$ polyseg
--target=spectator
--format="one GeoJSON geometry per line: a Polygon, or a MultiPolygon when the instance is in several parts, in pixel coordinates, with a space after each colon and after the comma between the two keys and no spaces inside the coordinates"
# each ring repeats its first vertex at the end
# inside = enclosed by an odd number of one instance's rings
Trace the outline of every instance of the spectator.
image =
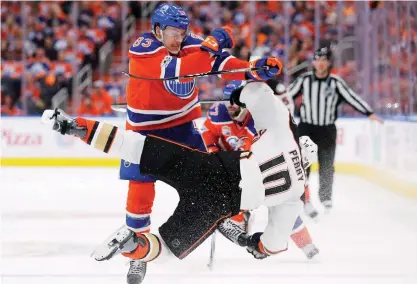
{"type": "Polygon", "coordinates": [[[95,81],[93,85],[93,87],[91,95],[91,99],[96,107],[100,115],[107,115],[112,113],[113,112],[111,108],[112,102],[113,104],[113,99],[105,89],[102,81],[95,81]]]}
{"type": "Polygon", "coordinates": [[[91,98],[92,97],[87,96],[83,96],[81,101],[80,106],[77,112],[78,115],[83,116],[89,116],[87,115],[94,116],[99,115],[100,113],[98,109],[91,98]]]}
{"type": "Polygon", "coordinates": [[[45,38],[44,46],[45,50],[45,55],[49,60],[53,61],[57,60],[58,54],[57,56],[57,51],[54,46],[55,41],[54,43],[53,35],[50,35],[45,38]]]}
{"type": "Polygon", "coordinates": [[[1,109],[1,115],[4,116],[14,116],[19,115],[23,112],[14,105],[12,96],[11,96],[7,94],[4,97],[4,105],[2,102],[1,109]]]}
{"type": "MultiPolygon", "coordinates": [[[[369,81],[369,96],[376,94],[382,105],[398,103],[401,98],[401,108],[409,110],[409,95],[416,96],[415,83],[409,80],[409,74],[414,79],[417,72],[417,19],[413,13],[416,9],[414,3],[410,17],[411,32],[407,28],[407,18],[396,14],[405,15],[407,3],[403,2],[370,1],[370,17],[365,20],[360,2],[348,1],[294,1],[288,2],[266,1],[251,2],[247,1],[189,1],[180,3],[189,10],[192,31],[197,34],[206,36],[214,29],[225,24],[229,25],[233,28],[236,44],[232,52],[235,56],[247,60],[252,56],[274,56],[287,59],[284,72],[307,60],[311,60],[314,44],[317,20],[321,21],[320,32],[320,43],[324,40],[335,43],[341,37],[352,35],[361,38],[362,30],[357,20],[365,21],[378,31],[375,38],[377,43],[375,69],[365,71],[364,66],[368,59],[363,58],[363,49],[372,47],[359,46],[360,59],[355,49],[351,48],[340,53],[340,59],[335,64],[339,72],[349,71],[346,78],[351,77],[356,83],[351,87],[359,92],[358,88],[364,89],[364,72],[368,72],[369,81]],[[290,43],[286,41],[286,21],[289,20],[290,43]],[[316,15],[314,8],[320,6],[319,19],[315,19],[316,15]],[[353,59],[357,64],[353,70],[349,65],[353,59]],[[411,53],[408,49],[408,36],[410,32],[411,53]],[[388,70],[381,71],[381,65],[388,70]],[[398,69],[400,78],[396,79],[398,69]],[[410,85],[414,88],[409,92],[410,85]]],[[[91,64],[93,68],[93,79],[104,79],[102,74],[97,72],[99,48],[108,40],[113,41],[115,49],[112,54],[112,69],[118,69],[120,64],[120,46],[122,15],[121,4],[116,1],[82,1],[77,3],[79,14],[76,25],[70,21],[75,1],[49,1],[31,2],[1,1],[1,36],[2,86],[6,89],[14,89],[10,94],[14,101],[20,99],[22,66],[37,76],[36,80],[42,82],[42,78],[52,71],[55,75],[64,72],[71,99],[72,95],[70,79],[84,64],[91,64]],[[23,38],[21,13],[23,5],[28,12],[25,22],[25,38],[23,38]],[[23,57],[28,59],[26,63],[19,62],[23,57]],[[27,54],[22,54],[23,48],[27,54]]],[[[106,87],[113,95],[120,94],[113,101],[123,102],[124,82],[115,77],[106,82],[106,87]]],[[[205,81],[199,79],[198,83],[202,88],[202,95],[209,100],[218,90],[214,79],[205,81]]],[[[139,17],[147,13],[136,3],[131,3],[130,7],[139,17]]],[[[141,26],[141,21],[137,17],[137,29],[150,30],[149,25],[141,26]]],[[[155,4],[150,2],[146,4],[147,11],[155,4]]]]}
{"type": "Polygon", "coordinates": [[[39,80],[40,88],[40,94],[39,98],[33,97],[34,109],[34,113],[41,114],[42,114],[44,110],[53,108],[52,107],[52,99],[57,92],[58,92],[60,88],[59,83],[56,76],[52,73],[50,73],[44,77],[39,80]]]}

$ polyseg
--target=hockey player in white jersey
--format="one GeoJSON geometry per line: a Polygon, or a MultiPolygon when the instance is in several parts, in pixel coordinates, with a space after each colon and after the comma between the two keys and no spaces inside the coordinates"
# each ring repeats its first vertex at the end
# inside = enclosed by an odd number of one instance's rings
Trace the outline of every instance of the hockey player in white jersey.
{"type": "MultiPolygon", "coordinates": [[[[287,95],[287,88],[281,83],[275,79],[271,79],[266,81],[268,85],[273,91],[276,96],[285,104],[292,116],[294,116],[295,106],[293,99],[289,98],[287,95]]],[[[304,205],[304,213],[311,218],[316,221],[318,221],[318,212],[316,208],[312,204],[310,200],[310,189],[308,183],[308,179],[306,179],[305,192],[302,198],[304,205]]]]}
{"type": "Polygon", "coordinates": [[[180,196],[180,200],[174,213],[159,229],[159,233],[145,233],[138,236],[127,229],[118,231],[109,243],[94,255],[97,260],[109,259],[119,251],[131,253],[133,257],[146,262],[165,256],[173,255],[180,259],[184,258],[208,237],[222,220],[243,210],[251,210],[263,205],[267,206],[269,211],[269,221],[264,231],[250,236],[243,234],[239,236],[239,244],[246,246],[248,251],[259,259],[285,251],[293,225],[302,208],[300,197],[304,191],[305,175],[303,165],[310,157],[315,155],[316,148],[314,143],[307,141],[301,151],[298,142],[298,138],[291,126],[295,125],[286,107],[273,94],[271,89],[264,82],[250,82],[240,92],[236,92],[232,98],[234,103],[245,104],[253,116],[258,134],[250,152],[230,152],[204,153],[152,135],[146,136],[130,131],[126,131],[105,123],[79,118],[72,120],[52,110],[45,111],[43,121],[54,120],[54,129],[61,133],[78,136],[86,143],[104,152],[116,154],[123,159],[141,165],[141,172],[155,177],[174,187],[180,196]]]}
{"type": "Polygon", "coordinates": [[[304,191],[305,179],[304,170],[298,145],[298,139],[296,135],[295,124],[285,105],[273,95],[272,91],[265,83],[253,82],[247,85],[240,94],[235,92],[232,96],[232,102],[246,106],[252,115],[255,122],[255,127],[258,131],[258,136],[252,146],[251,151],[260,167],[263,183],[265,190],[264,205],[268,207],[269,214],[268,225],[263,233],[256,233],[251,237],[252,245],[247,248],[257,257],[264,257],[268,255],[275,254],[286,249],[289,235],[290,236],[292,227],[302,207],[300,197],[304,191]],[[253,248],[258,242],[258,249],[253,248]]]}

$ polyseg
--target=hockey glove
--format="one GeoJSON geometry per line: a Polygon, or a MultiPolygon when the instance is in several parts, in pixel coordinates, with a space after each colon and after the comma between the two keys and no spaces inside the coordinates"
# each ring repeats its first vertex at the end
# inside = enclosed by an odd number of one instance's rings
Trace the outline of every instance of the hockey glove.
{"type": "Polygon", "coordinates": [[[246,79],[249,79],[259,81],[268,80],[281,73],[282,67],[282,63],[277,58],[273,57],[263,57],[261,58],[250,62],[250,67],[254,68],[256,67],[258,68],[267,67],[269,68],[261,70],[255,71],[250,71],[245,74],[246,79]]]}
{"type": "Polygon", "coordinates": [[[63,110],[57,108],[53,110],[51,109],[45,110],[43,114],[41,119],[44,124],[53,123],[53,129],[63,135],[69,135],[78,137],[82,139],[86,137],[88,132],[87,125],[79,125],[80,119],[74,119],[67,115],[63,110]]]}
{"type": "Polygon", "coordinates": [[[269,255],[265,253],[262,243],[260,239],[262,233],[259,232],[254,234],[247,240],[247,251],[251,254],[257,259],[263,259],[269,256],[269,255]]]}
{"type": "Polygon", "coordinates": [[[317,146],[308,136],[301,136],[299,139],[299,144],[300,144],[303,167],[306,169],[316,160],[317,156],[318,147],[317,146]]]}
{"type": "Polygon", "coordinates": [[[232,48],[234,45],[234,39],[232,33],[232,31],[230,27],[221,27],[223,28],[218,28],[213,31],[201,44],[201,49],[209,52],[215,55],[221,55],[223,49],[226,48],[232,48]]]}

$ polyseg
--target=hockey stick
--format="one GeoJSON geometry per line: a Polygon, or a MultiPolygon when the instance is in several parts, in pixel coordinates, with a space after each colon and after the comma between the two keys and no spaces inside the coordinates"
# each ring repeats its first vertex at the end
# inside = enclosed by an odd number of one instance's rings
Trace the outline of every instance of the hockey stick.
{"type": "Polygon", "coordinates": [[[126,75],[131,78],[136,79],[154,81],[163,81],[174,80],[185,79],[202,77],[206,76],[217,75],[235,73],[243,73],[253,71],[267,70],[269,69],[268,65],[263,67],[255,67],[245,68],[226,70],[216,71],[212,71],[203,73],[191,74],[179,76],[164,78],[151,78],[138,76],[122,71],[123,74],[126,75]]]}
{"type": "MultiPolygon", "coordinates": [[[[214,71],[203,73],[192,74],[180,76],[165,78],[151,78],[136,76],[126,72],[121,72],[131,78],[136,79],[144,80],[159,81],[178,80],[180,79],[195,78],[207,76],[216,75],[235,73],[241,73],[253,71],[265,70],[269,70],[268,65],[263,67],[256,67],[246,68],[234,69],[228,70],[214,71]]],[[[127,112],[126,108],[128,104],[124,103],[119,104],[112,104],[111,108],[115,111],[122,112],[127,112]]],[[[203,100],[199,103],[214,103],[218,102],[227,101],[228,100],[203,100]]]]}
{"type": "MultiPolygon", "coordinates": [[[[117,104],[112,104],[111,107],[114,111],[121,112],[127,112],[127,104],[125,103],[121,103],[117,104]]],[[[199,102],[202,104],[211,104],[219,102],[229,102],[229,100],[200,100],[199,102]]]]}
{"type": "Polygon", "coordinates": [[[214,231],[211,237],[211,243],[210,252],[209,263],[207,265],[211,271],[213,269],[214,261],[215,246],[216,242],[215,240],[216,238],[216,231],[214,231]]]}

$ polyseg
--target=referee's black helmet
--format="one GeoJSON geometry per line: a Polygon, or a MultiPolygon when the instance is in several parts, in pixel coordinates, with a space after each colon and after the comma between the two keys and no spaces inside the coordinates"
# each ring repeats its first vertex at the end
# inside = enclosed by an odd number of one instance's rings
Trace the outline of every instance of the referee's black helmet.
{"type": "Polygon", "coordinates": [[[315,51],[314,55],[314,59],[326,58],[328,61],[332,61],[332,52],[330,48],[328,47],[322,47],[315,51]]]}

